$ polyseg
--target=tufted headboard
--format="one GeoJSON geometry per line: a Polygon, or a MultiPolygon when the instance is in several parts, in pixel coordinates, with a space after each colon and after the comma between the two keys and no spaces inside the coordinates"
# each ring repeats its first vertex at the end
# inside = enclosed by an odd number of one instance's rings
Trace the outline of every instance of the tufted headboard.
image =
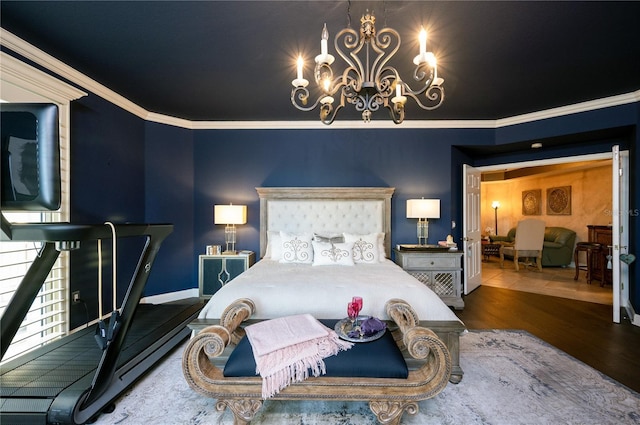
{"type": "Polygon", "coordinates": [[[384,248],[389,259],[391,250],[391,199],[395,188],[383,187],[379,188],[359,187],[258,187],[257,191],[260,199],[260,258],[265,255],[269,231],[282,231],[296,233],[306,232],[347,233],[361,234],[385,232],[384,248]]]}

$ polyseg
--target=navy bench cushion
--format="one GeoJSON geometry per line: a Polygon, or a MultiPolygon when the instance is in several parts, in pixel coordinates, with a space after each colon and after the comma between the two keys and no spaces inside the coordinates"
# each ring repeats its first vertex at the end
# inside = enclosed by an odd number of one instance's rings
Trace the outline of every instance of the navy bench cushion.
{"type": "MultiPolygon", "coordinates": [[[[327,374],[322,376],[337,377],[363,377],[386,378],[399,378],[406,379],[408,375],[408,369],[405,361],[390,332],[386,331],[382,337],[374,341],[363,343],[355,343],[353,347],[346,351],[342,351],[337,355],[324,358],[327,374]]],[[[256,376],[256,366],[250,342],[244,336],[230,355],[224,368],[223,374],[227,377],[245,377],[256,376]]],[[[338,320],[320,320],[327,326],[332,328],[338,320]]]]}

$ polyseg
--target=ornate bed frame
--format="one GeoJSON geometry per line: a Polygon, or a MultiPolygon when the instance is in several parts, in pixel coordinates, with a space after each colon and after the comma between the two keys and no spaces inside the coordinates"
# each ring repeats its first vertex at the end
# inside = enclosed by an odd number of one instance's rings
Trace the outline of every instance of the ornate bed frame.
{"type": "MultiPolygon", "coordinates": [[[[445,388],[448,382],[459,383],[463,375],[459,362],[459,335],[466,329],[460,321],[420,321],[410,304],[397,298],[387,301],[386,312],[391,319],[388,326],[409,367],[408,379],[376,378],[343,378],[322,376],[291,385],[276,395],[273,399],[296,400],[304,399],[325,400],[367,401],[381,424],[399,424],[404,411],[414,415],[418,410],[417,402],[433,397],[445,388]]],[[[260,229],[261,258],[266,253],[268,230],[299,231],[311,231],[311,224],[317,229],[318,223],[327,231],[336,230],[333,223],[343,223],[346,213],[349,230],[354,233],[385,232],[385,252],[389,258],[391,250],[391,198],[394,188],[257,188],[261,204],[260,229]],[[323,210],[319,215],[313,202],[321,202],[323,210]]],[[[189,326],[199,333],[188,343],[183,356],[183,370],[186,380],[193,389],[217,400],[216,409],[222,411],[228,407],[233,411],[235,424],[248,424],[262,405],[262,382],[260,377],[224,377],[223,369],[230,352],[245,334],[241,324],[249,324],[255,309],[254,303],[247,299],[241,299],[226,308],[220,319],[199,319],[189,326]]]]}

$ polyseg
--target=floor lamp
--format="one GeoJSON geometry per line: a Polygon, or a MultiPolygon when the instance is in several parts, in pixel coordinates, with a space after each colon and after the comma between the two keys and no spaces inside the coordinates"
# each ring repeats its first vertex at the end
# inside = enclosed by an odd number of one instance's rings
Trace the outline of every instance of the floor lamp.
{"type": "Polygon", "coordinates": [[[494,210],[495,222],[495,234],[498,235],[498,222],[497,211],[500,206],[500,205],[499,201],[493,201],[491,206],[494,210]]]}

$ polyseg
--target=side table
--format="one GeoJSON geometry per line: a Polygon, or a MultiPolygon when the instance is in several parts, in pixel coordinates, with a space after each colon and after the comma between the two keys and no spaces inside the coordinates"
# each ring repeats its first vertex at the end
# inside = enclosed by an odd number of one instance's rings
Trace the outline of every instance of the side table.
{"type": "Polygon", "coordinates": [[[482,251],[484,258],[485,261],[488,261],[490,256],[492,255],[497,256],[499,256],[500,244],[498,243],[494,243],[487,241],[482,241],[482,251]]]}
{"type": "Polygon", "coordinates": [[[462,257],[463,253],[459,251],[406,251],[395,249],[395,262],[411,275],[431,289],[449,306],[459,310],[464,309],[464,302],[461,295],[462,291],[462,257]]]}
{"type": "Polygon", "coordinates": [[[223,286],[253,265],[255,261],[255,253],[251,251],[241,251],[237,254],[203,255],[199,255],[199,296],[203,299],[208,299],[223,286]]]}

